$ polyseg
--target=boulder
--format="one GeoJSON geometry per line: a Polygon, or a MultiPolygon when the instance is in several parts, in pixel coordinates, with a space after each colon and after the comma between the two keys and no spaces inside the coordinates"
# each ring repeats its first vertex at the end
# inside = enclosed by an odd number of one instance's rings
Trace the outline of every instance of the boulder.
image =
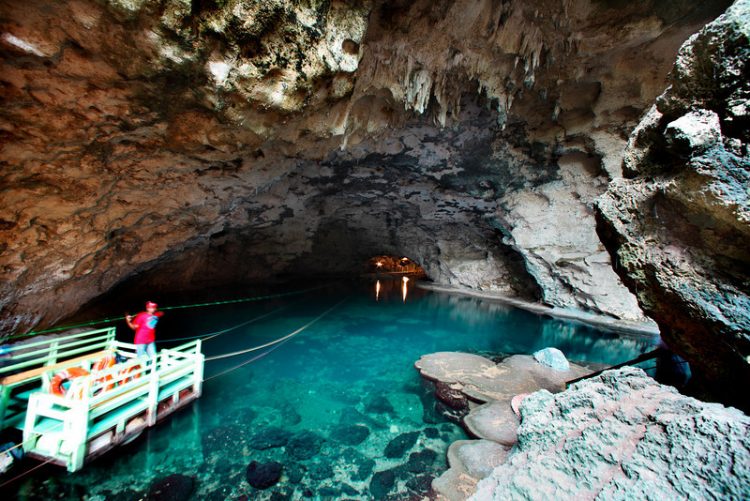
{"type": "Polygon", "coordinates": [[[409,472],[416,473],[424,473],[432,470],[432,468],[437,461],[438,455],[434,450],[428,448],[415,452],[411,453],[405,467],[409,472]]]}
{"type": "Polygon", "coordinates": [[[417,431],[404,433],[391,440],[386,447],[384,452],[385,458],[399,458],[404,456],[408,450],[412,448],[416,443],[420,433],[417,431]]]}
{"type": "Polygon", "coordinates": [[[194,489],[194,481],[193,477],[179,474],[173,474],[161,479],[156,480],[152,483],[145,498],[150,501],[183,501],[189,499],[194,489]]]}
{"type": "Polygon", "coordinates": [[[370,434],[369,428],[364,425],[356,424],[354,425],[343,425],[336,428],[331,435],[331,439],[347,445],[357,445],[364,441],[370,434]]]}
{"type": "Polygon", "coordinates": [[[395,485],[396,478],[396,474],[395,470],[390,469],[388,470],[380,471],[373,474],[369,487],[370,492],[374,499],[381,499],[387,496],[395,485]]]}
{"type": "Polygon", "coordinates": [[[277,462],[259,463],[256,461],[252,461],[248,466],[246,470],[246,479],[251,486],[261,490],[266,489],[278,483],[281,477],[283,468],[281,464],[277,462]]]}
{"type": "Polygon", "coordinates": [[[286,448],[286,452],[292,457],[299,460],[304,460],[312,458],[318,454],[325,439],[314,433],[309,431],[303,431],[294,435],[288,442],[286,448]]]}
{"type": "Polygon", "coordinates": [[[283,429],[276,427],[271,426],[267,427],[262,427],[249,439],[249,446],[256,450],[264,450],[272,448],[284,447],[289,442],[290,433],[283,429]]]}
{"type": "Polygon", "coordinates": [[[570,370],[570,365],[564,354],[559,350],[555,348],[544,348],[544,349],[537,351],[533,354],[534,359],[541,364],[559,371],[566,371],[570,370]]]}

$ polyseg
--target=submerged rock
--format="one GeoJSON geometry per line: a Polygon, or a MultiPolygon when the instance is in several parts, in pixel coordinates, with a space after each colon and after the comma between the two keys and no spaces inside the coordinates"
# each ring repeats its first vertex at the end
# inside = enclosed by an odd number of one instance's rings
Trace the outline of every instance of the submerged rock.
{"type": "Polygon", "coordinates": [[[416,473],[424,473],[432,470],[438,458],[438,454],[433,450],[428,448],[415,452],[411,453],[405,467],[409,472],[416,473]]]}
{"type": "Polygon", "coordinates": [[[333,465],[325,457],[313,462],[307,464],[307,470],[311,478],[315,479],[319,481],[332,478],[333,476],[333,465]]]}
{"type": "Polygon", "coordinates": [[[249,445],[254,449],[259,450],[263,450],[285,446],[288,443],[291,433],[281,428],[270,426],[268,427],[261,428],[249,439],[249,445]]]}
{"type": "Polygon", "coordinates": [[[325,439],[314,433],[309,431],[303,431],[296,434],[288,441],[286,448],[287,453],[295,459],[304,460],[312,458],[318,454],[325,439]]]}
{"type": "Polygon", "coordinates": [[[434,480],[434,476],[429,474],[421,474],[423,475],[418,475],[407,480],[405,485],[412,493],[421,496],[423,496],[430,493],[433,480],[434,480]]]}
{"type": "Polygon", "coordinates": [[[420,433],[417,431],[402,434],[390,441],[385,448],[384,454],[386,458],[399,458],[404,456],[407,451],[413,447],[416,443],[420,433]]]}
{"type": "Polygon", "coordinates": [[[526,398],[521,407],[523,419],[518,432],[518,442],[505,461],[478,485],[473,500],[557,498],[577,499],[590,498],[610,499],[626,497],[633,499],[741,499],[746,497],[750,483],[750,417],[735,409],[706,403],[681,395],[673,388],[660,385],[639,369],[623,368],[574,384],[567,391],[553,395],[546,391],[539,391],[526,398]]]}
{"type": "Polygon", "coordinates": [[[357,424],[355,425],[350,425],[340,426],[335,429],[331,435],[331,439],[349,445],[356,445],[362,443],[370,434],[370,429],[366,426],[357,424]]]}
{"type": "Polygon", "coordinates": [[[145,498],[150,501],[183,501],[189,499],[194,489],[194,478],[189,476],[178,474],[174,474],[162,479],[157,480],[152,483],[145,498]]]}
{"type": "Polygon", "coordinates": [[[395,411],[392,404],[385,395],[378,394],[376,395],[372,395],[365,403],[364,408],[365,412],[372,414],[377,414],[394,413],[395,411]]]}
{"type": "Polygon", "coordinates": [[[368,478],[372,472],[375,466],[375,461],[352,448],[348,448],[340,454],[339,459],[343,464],[342,465],[349,474],[352,481],[362,481],[368,478]]]}
{"type": "Polygon", "coordinates": [[[251,486],[261,490],[266,489],[278,483],[281,477],[283,467],[279,462],[259,463],[256,461],[252,461],[248,466],[246,470],[246,479],[251,486]]]}
{"type": "Polygon", "coordinates": [[[538,351],[533,354],[534,359],[538,362],[553,369],[561,371],[567,371],[570,369],[570,365],[564,354],[559,350],[555,348],[545,348],[538,351]]]}
{"type": "Polygon", "coordinates": [[[396,472],[392,469],[380,471],[373,474],[369,487],[370,493],[375,499],[381,499],[388,495],[394,486],[396,481],[396,472]]]}

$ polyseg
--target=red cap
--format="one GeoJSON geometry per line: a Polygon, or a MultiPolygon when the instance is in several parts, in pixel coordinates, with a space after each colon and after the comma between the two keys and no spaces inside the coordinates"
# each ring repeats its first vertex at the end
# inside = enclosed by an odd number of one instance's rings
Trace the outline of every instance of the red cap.
{"type": "Polygon", "coordinates": [[[151,308],[157,308],[158,305],[155,303],[151,301],[147,301],[149,302],[146,302],[146,309],[151,308]]]}

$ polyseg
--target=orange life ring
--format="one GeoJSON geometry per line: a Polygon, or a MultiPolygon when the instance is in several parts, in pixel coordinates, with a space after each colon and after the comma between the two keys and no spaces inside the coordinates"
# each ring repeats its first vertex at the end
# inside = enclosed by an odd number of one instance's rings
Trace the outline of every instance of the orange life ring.
{"type": "MultiPolygon", "coordinates": [[[[124,369],[120,372],[120,376],[126,375],[132,372],[140,370],[141,366],[137,364],[124,369]]],[[[120,384],[125,384],[133,380],[141,377],[141,373],[138,372],[132,376],[126,377],[122,379],[120,384]]]]}
{"type": "MultiPolygon", "coordinates": [[[[52,379],[50,383],[50,392],[55,395],[62,396],[67,396],[68,388],[63,387],[64,383],[69,382],[76,378],[89,375],[89,372],[82,368],[78,367],[71,367],[69,368],[57,373],[52,379]]],[[[82,398],[80,391],[78,395],[70,395],[75,398],[82,398]]]]}
{"type": "MultiPolygon", "coordinates": [[[[94,366],[93,370],[95,373],[102,371],[111,367],[115,365],[116,361],[115,356],[110,354],[111,355],[107,355],[98,361],[94,366]]],[[[110,374],[95,380],[95,384],[103,383],[106,381],[111,381],[114,377],[110,374]]],[[[102,388],[104,391],[108,391],[115,387],[115,383],[110,383],[102,388]]],[[[98,391],[96,391],[97,394],[101,392],[101,389],[98,391]]]]}

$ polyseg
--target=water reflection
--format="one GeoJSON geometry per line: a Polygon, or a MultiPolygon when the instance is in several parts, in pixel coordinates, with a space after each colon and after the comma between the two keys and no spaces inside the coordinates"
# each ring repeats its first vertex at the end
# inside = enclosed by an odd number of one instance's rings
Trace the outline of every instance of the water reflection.
{"type": "MultiPolygon", "coordinates": [[[[385,302],[398,299],[399,303],[406,303],[407,299],[411,302],[417,299],[424,297],[427,291],[415,286],[414,277],[404,277],[380,277],[374,281],[374,298],[376,302],[385,302]]],[[[373,284],[371,281],[367,286],[369,290],[370,298],[372,298],[373,284]]]]}

